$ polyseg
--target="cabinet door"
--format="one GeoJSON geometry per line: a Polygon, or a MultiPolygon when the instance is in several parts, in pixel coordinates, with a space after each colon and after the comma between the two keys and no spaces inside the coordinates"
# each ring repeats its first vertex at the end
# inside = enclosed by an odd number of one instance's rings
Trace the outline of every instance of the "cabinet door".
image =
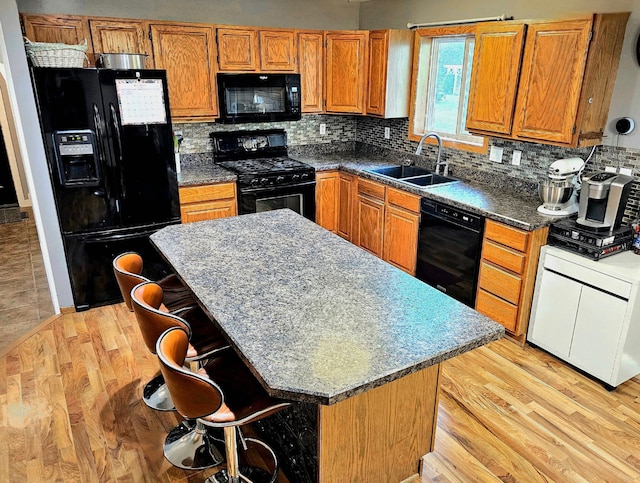
{"type": "Polygon", "coordinates": [[[324,34],[321,32],[298,32],[299,61],[299,67],[301,80],[302,100],[302,112],[306,113],[317,112],[323,112],[323,79],[324,53],[323,42],[324,34]]]}
{"type": "Polygon", "coordinates": [[[295,34],[293,30],[277,31],[262,30],[259,32],[260,46],[260,66],[262,71],[277,71],[296,72],[297,68],[295,42],[295,34]]]}
{"type": "Polygon", "coordinates": [[[386,207],[384,227],[384,260],[412,275],[415,275],[416,262],[417,258],[417,247],[420,215],[390,205],[386,207]]]}
{"type": "Polygon", "coordinates": [[[365,114],[366,77],[367,69],[367,32],[355,31],[346,33],[331,32],[326,35],[327,48],[326,103],[326,111],[337,113],[350,113],[365,114]]]}
{"type": "Polygon", "coordinates": [[[367,114],[371,114],[384,116],[385,109],[387,74],[388,39],[389,31],[372,31],[369,36],[369,53],[368,84],[367,107],[367,114]]]}
{"type": "Polygon", "coordinates": [[[151,48],[149,39],[147,35],[148,25],[145,21],[130,20],[90,19],[89,22],[94,52],[99,53],[143,53],[148,55],[146,63],[146,68],[154,68],[151,48]]]}
{"type": "Polygon", "coordinates": [[[361,194],[357,194],[356,209],[356,244],[362,248],[381,258],[383,255],[383,239],[384,233],[383,228],[385,207],[384,202],[361,194]]]}
{"type": "Polygon", "coordinates": [[[258,71],[258,49],[257,34],[256,30],[250,29],[239,29],[217,28],[217,38],[219,53],[219,71],[258,71]]]}
{"type": "Polygon", "coordinates": [[[157,69],[166,69],[167,74],[172,117],[177,118],[212,118],[218,115],[218,110],[215,83],[215,47],[213,27],[199,26],[191,26],[187,24],[160,24],[151,26],[155,64],[157,69]]]}
{"type": "Polygon", "coordinates": [[[496,22],[477,25],[476,30],[473,65],[471,76],[466,125],[466,129],[507,134],[511,133],[515,103],[525,31],[526,27],[523,23],[496,22]]]}
{"type": "Polygon", "coordinates": [[[627,301],[584,285],[577,313],[574,335],[568,360],[580,368],[606,382],[612,381],[614,362],[618,353],[622,327],[627,307],[627,301]]]}
{"type": "Polygon", "coordinates": [[[352,237],[353,202],[354,198],[354,176],[349,174],[340,172],[339,174],[338,187],[338,215],[337,234],[347,240],[351,241],[352,237]]]}
{"type": "Polygon", "coordinates": [[[519,85],[514,124],[513,136],[518,139],[548,141],[570,144],[575,126],[592,24],[592,18],[582,20],[541,23],[533,23],[528,26],[519,85]]]}
{"type": "Polygon", "coordinates": [[[536,289],[533,313],[529,330],[528,339],[554,354],[566,359],[569,355],[581,295],[582,285],[572,280],[549,271],[544,270],[539,284],[536,289]]]}
{"type": "Polygon", "coordinates": [[[338,188],[339,176],[337,171],[330,171],[332,172],[316,173],[316,223],[321,226],[330,231],[336,234],[338,222],[338,188]]]}
{"type": "Polygon", "coordinates": [[[234,200],[216,200],[214,201],[210,201],[186,204],[187,205],[181,205],[181,219],[182,223],[188,223],[207,220],[229,217],[237,214],[236,204],[234,200]]]}
{"type": "Polygon", "coordinates": [[[89,32],[87,20],[85,17],[73,16],[51,15],[23,15],[22,17],[25,35],[30,40],[36,42],[43,42],[73,44],[78,44],[85,40],[90,44],[91,40],[89,32]]]}

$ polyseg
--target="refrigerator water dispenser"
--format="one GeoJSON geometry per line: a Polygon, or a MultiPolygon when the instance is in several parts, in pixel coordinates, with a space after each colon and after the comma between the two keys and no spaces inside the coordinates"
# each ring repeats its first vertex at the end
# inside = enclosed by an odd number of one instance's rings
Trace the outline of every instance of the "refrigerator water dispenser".
{"type": "Polygon", "coordinates": [[[95,134],[90,130],[67,130],[53,132],[54,144],[60,182],[65,187],[88,187],[100,185],[100,179],[99,162],[95,134]]]}

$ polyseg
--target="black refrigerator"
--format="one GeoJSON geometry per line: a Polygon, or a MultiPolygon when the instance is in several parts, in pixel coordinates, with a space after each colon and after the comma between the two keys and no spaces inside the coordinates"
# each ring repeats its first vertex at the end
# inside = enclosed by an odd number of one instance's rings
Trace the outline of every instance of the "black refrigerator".
{"type": "Polygon", "coordinates": [[[65,68],[33,68],[32,75],[49,169],[76,309],[82,310],[119,301],[121,297],[112,269],[112,260],[117,254],[127,251],[136,251],[142,255],[145,263],[144,274],[155,280],[168,272],[151,243],[148,236],[163,227],[180,222],[179,201],[166,75],[162,70],[124,70],[65,68]]]}

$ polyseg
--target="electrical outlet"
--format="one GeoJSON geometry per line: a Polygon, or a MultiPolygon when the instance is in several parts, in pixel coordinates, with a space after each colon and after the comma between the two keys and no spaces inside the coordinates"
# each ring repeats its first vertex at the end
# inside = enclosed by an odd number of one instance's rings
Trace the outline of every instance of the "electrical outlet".
{"type": "Polygon", "coordinates": [[[519,150],[514,150],[512,156],[512,162],[511,160],[512,165],[519,166],[521,163],[521,158],[522,152],[519,150]]]}
{"type": "Polygon", "coordinates": [[[183,136],[183,132],[180,130],[175,130],[174,133],[174,135],[178,137],[183,136]]]}
{"type": "Polygon", "coordinates": [[[632,169],[628,168],[620,168],[619,171],[620,174],[625,175],[632,176],[632,169]]]}
{"type": "Polygon", "coordinates": [[[326,125],[325,123],[321,123],[320,126],[320,133],[321,135],[325,135],[326,133],[326,125]]]}
{"type": "Polygon", "coordinates": [[[611,166],[606,166],[605,168],[605,172],[616,173],[617,171],[615,167],[611,166]]]}
{"type": "Polygon", "coordinates": [[[385,127],[384,130],[384,138],[388,140],[389,138],[390,140],[390,127],[385,127]]]}
{"type": "Polygon", "coordinates": [[[494,146],[491,146],[489,159],[492,161],[499,163],[502,163],[503,153],[503,148],[494,146]]]}

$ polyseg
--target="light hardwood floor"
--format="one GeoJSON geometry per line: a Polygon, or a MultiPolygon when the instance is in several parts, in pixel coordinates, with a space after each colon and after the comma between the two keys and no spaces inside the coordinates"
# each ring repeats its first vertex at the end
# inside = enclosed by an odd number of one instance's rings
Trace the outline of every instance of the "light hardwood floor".
{"type": "MultiPolygon", "coordinates": [[[[157,362],[144,346],[134,316],[120,304],[53,318],[34,335],[0,358],[0,482],[99,481],[201,481],[214,471],[186,473],[171,466],[163,459],[161,447],[166,432],[178,421],[175,414],[152,411],[140,401],[141,386],[157,371],[157,362]]],[[[634,378],[612,393],[550,356],[532,347],[521,348],[509,341],[501,340],[444,363],[435,451],[424,458],[422,477],[416,476],[409,481],[506,481],[511,482],[640,481],[640,378],[634,378]]]]}

